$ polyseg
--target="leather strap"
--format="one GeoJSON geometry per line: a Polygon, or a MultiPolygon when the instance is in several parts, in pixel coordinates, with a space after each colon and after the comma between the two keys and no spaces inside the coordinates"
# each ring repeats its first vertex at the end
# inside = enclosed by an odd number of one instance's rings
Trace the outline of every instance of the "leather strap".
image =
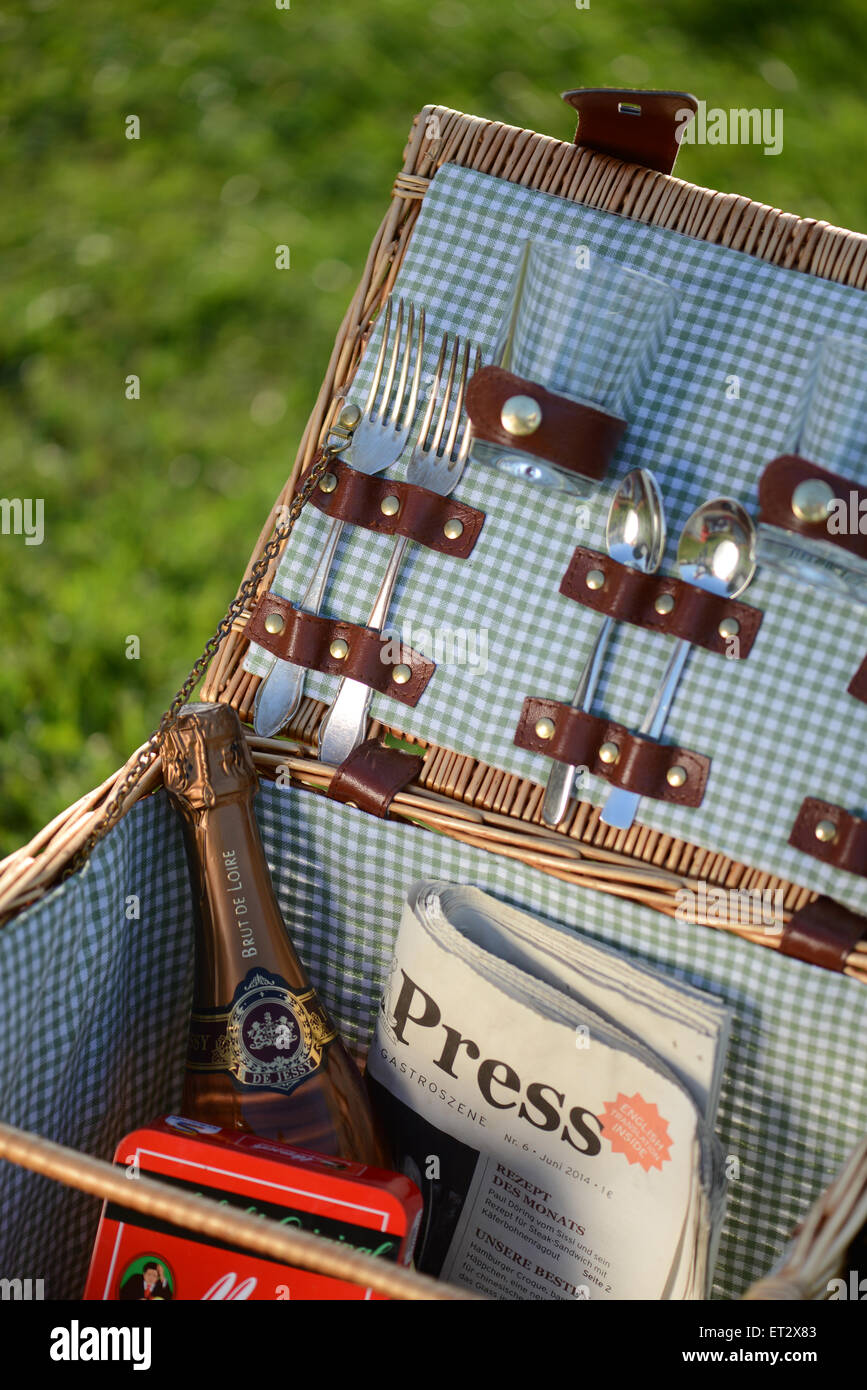
{"type": "Polygon", "coordinates": [[[836,972],[844,972],[848,956],[867,931],[867,919],[849,910],[828,897],[821,896],[797,911],[783,929],[780,947],[782,953],[836,972]]]}
{"type": "Polygon", "coordinates": [[[584,767],[612,784],[657,800],[693,807],[700,805],[705,792],[711,759],[685,749],[662,745],[627,730],[624,726],[558,702],[529,696],[524,703],[514,742],[518,746],[577,767],[584,767]],[[605,762],[599,756],[599,751],[605,743],[616,745],[618,752],[616,763],[605,762]],[[543,738],[536,731],[537,722],[546,719],[554,723],[553,737],[543,738]],[[666,778],[669,770],[681,767],[687,776],[681,785],[671,785],[666,778]]]}
{"type": "Polygon", "coordinates": [[[867,658],[866,656],[858,670],[851,680],[847,690],[853,697],[863,702],[867,703],[867,658]]]}
{"type": "Polygon", "coordinates": [[[750,654],[763,618],[761,611],[741,602],[720,597],[674,577],[643,574],[618,563],[602,553],[578,546],[559,587],[563,595],[608,616],[650,630],[683,638],[705,650],[743,660],[750,654]],[[736,648],[730,653],[731,637],[720,634],[720,623],[726,620],[738,623],[736,648]],[[604,577],[600,587],[588,587],[587,579],[594,571],[604,577]],[[656,606],[661,600],[664,609],[673,600],[671,611],[659,613],[656,606]]]}
{"type": "Polygon", "coordinates": [[[348,804],[379,818],[385,818],[394,796],[420,775],[424,762],[424,755],[414,755],[384,745],[372,738],[358,746],[337,769],[332,777],[327,796],[332,799],[348,804]]]}
{"type": "Polygon", "coordinates": [[[611,458],[626,427],[625,421],[595,408],[577,403],[547,390],[540,385],[495,366],[486,366],[474,374],[467,388],[466,406],[475,437],[491,444],[526,453],[553,463],[571,472],[596,480],[604,479],[611,458]],[[509,432],[502,423],[501,412],[506,401],[515,396],[530,396],[541,408],[541,422],[532,434],[520,435],[509,432]]]}
{"type": "Polygon", "coordinates": [[[798,456],[784,455],[775,459],[764,468],[759,484],[760,522],[780,527],[808,538],[832,544],[863,559],[867,559],[867,489],[798,456]],[[798,485],[810,479],[819,480],[829,485],[837,502],[843,505],[836,508],[831,516],[812,522],[799,518],[792,509],[793,497],[798,485]],[[859,522],[863,516],[864,532],[859,529],[859,522]],[[841,524],[841,530],[834,529],[841,524]]]}
{"type": "Polygon", "coordinates": [[[485,514],[450,498],[408,483],[364,474],[337,459],[311,495],[311,504],[330,517],[383,534],[401,535],[437,552],[464,559],[471,554],[484,524],[485,514]],[[450,530],[460,529],[456,538],[446,535],[447,524],[450,530]],[[383,512],[382,503],[390,514],[383,512]]]}
{"type": "Polygon", "coordinates": [[[667,174],[672,172],[679,150],[682,133],[699,108],[696,98],[689,93],[673,91],[640,91],[624,89],[576,89],[563,94],[563,99],[578,112],[579,119],[574,144],[667,174]],[[687,118],[681,114],[687,111],[693,114],[687,118]]]}
{"type": "Polygon", "coordinates": [[[278,657],[303,667],[339,677],[349,677],[409,706],[416,706],[435,669],[435,664],[401,643],[396,654],[380,631],[333,619],[328,619],[299,610],[286,600],[268,592],[259,600],[245,632],[250,639],[278,657]],[[348,646],[347,653],[342,659],[331,652],[332,643],[343,640],[348,646]],[[283,628],[277,633],[269,632],[264,624],[269,618],[275,621],[282,620],[283,628]],[[398,666],[409,670],[409,677],[403,684],[393,678],[398,666]]]}
{"type": "Polygon", "coordinates": [[[788,842],[794,847],[837,868],[863,877],[867,876],[867,820],[853,815],[843,808],[808,796],[803,802],[788,842]],[[824,823],[835,832],[832,840],[819,838],[815,832],[824,823]]]}

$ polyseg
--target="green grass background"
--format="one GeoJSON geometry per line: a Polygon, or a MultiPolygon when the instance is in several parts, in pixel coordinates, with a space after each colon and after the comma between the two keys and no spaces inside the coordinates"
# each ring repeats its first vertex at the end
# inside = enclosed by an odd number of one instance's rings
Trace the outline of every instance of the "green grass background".
{"type": "Polygon", "coordinates": [[[0,535],[0,853],[7,853],[114,768],[149,734],[227,605],[271,502],[287,473],[342,315],[389,197],[412,116],[430,101],[572,139],[575,123],[557,93],[578,85],[687,88],[713,106],[783,107],[786,143],[776,159],[756,147],[683,147],[677,171],[683,178],[867,231],[862,57],[867,47],[867,9],[861,0],[669,0],[595,0],[580,10],[569,0],[293,0],[286,11],[269,0],[124,6],[110,0],[18,0],[0,14],[0,232],[4,289],[0,328],[0,496],[44,498],[46,534],[40,548],[0,535]],[[291,247],[291,270],[274,268],[278,244],[291,247]],[[124,398],[129,373],[141,377],[141,399],[124,398]],[[125,139],[125,117],[140,118],[141,139],[125,139]],[[125,657],[130,634],[140,638],[140,660],[125,657]]]}

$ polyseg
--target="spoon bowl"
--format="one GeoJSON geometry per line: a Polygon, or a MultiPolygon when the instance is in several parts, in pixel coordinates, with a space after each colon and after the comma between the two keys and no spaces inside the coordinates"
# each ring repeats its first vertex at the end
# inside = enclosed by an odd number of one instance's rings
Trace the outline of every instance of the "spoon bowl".
{"type": "Polygon", "coordinates": [[[666,543],[666,530],[663,499],[656,478],[649,470],[640,468],[630,471],[622,481],[611,502],[606,527],[606,544],[609,555],[617,562],[645,573],[655,573],[661,562],[666,543]]]}
{"type": "Polygon", "coordinates": [[[752,520],[739,503],[728,498],[717,498],[703,504],[688,518],[679,541],[677,556],[681,577],[687,582],[725,597],[735,598],[747,588],[756,571],[756,531],[752,520]]]}

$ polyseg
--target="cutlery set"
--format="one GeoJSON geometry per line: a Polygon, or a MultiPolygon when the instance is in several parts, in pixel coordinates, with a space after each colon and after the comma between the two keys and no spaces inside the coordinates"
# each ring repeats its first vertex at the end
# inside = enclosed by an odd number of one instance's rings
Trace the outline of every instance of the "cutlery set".
{"type": "MultiPolygon", "coordinates": [[[[401,298],[395,311],[390,297],[383,311],[382,335],[365,404],[346,408],[343,417],[351,431],[345,460],[355,472],[373,477],[395,467],[412,444],[404,472],[405,483],[445,499],[459,485],[469,459],[496,464],[496,446],[479,448],[473,404],[467,401],[468,384],[481,370],[480,353],[467,341],[445,331],[432,378],[422,381],[425,340],[425,309],[401,298]],[[414,436],[415,415],[424,406],[420,428],[414,436]]],[[[757,563],[774,554],[769,528],[756,526],[739,502],[716,497],[702,504],[686,522],[678,543],[677,562],[682,583],[731,601],[745,592],[755,575],[757,563]]],[[[644,576],[656,575],[663,561],[667,536],[664,504],[658,483],[649,469],[635,468],[624,477],[611,500],[606,528],[606,549],[611,562],[644,576]]],[[[319,729],[320,761],[339,767],[365,739],[372,687],[345,675],[319,729]]],[[[302,701],[306,668],[276,657],[258,689],[253,710],[256,733],[272,737],[289,723],[302,701]]],[[[662,737],[693,643],[679,632],[664,674],[635,737],[656,743],[662,737]]],[[[607,614],[603,618],[568,708],[590,715],[619,618],[607,614]]],[[[296,607],[305,614],[319,615],[346,522],[332,519],[319,557],[296,607]]],[[[383,633],[411,537],[398,534],[366,625],[373,633],[383,633]]],[[[555,758],[548,777],[541,812],[543,823],[556,828],[566,815],[578,767],[555,758]]],[[[647,298],[646,323],[658,336],[674,314],[674,301],[654,282],[633,275],[628,290],[634,301],[623,312],[647,298]]],[[[632,826],[642,797],[614,780],[601,811],[601,823],[622,831],[632,826]]],[[[535,401],[522,396],[507,400],[500,411],[503,427],[523,435],[533,434],[535,401]],[[517,430],[511,422],[524,411],[524,424],[517,430]]],[[[519,338],[539,355],[553,348],[537,324],[524,329],[513,304],[507,340],[511,355],[519,338]]],[[[518,302],[527,289],[527,266],[533,266],[526,252],[515,292],[518,302]]],[[[562,474],[551,485],[564,492],[576,491],[573,478],[563,480],[562,474]]],[[[801,578],[811,551],[808,541],[797,561],[801,578]]],[[[509,450],[499,460],[500,472],[511,472],[509,450]]],[[[526,457],[533,458],[533,439],[522,441],[526,457]]],[[[658,614],[671,612],[670,597],[663,597],[658,614]]],[[[497,354],[502,364],[515,365],[506,351],[497,354]]],[[[598,314],[611,316],[600,294],[598,314]]],[[[559,329],[564,336],[572,324],[562,317],[559,329]]]]}
{"type": "MultiPolygon", "coordinates": [[[[384,308],[383,334],[371,384],[363,412],[354,429],[349,448],[349,462],[356,471],[372,476],[384,473],[398,461],[409,440],[418,400],[424,347],[425,319],[423,308],[416,314],[414,305],[410,304],[404,337],[404,301],[399,302],[394,331],[391,335],[392,302],[389,297],[384,308]],[[388,369],[383,383],[383,373],[390,338],[392,346],[388,369]],[[399,361],[400,369],[396,387],[395,380],[399,361]],[[410,375],[414,347],[415,364],[410,375]]],[[[305,668],[278,658],[268,675],[259,686],[254,707],[254,728],[261,737],[272,737],[289,722],[301,703],[305,676],[305,668]]],[[[298,606],[302,611],[319,614],[345,522],[335,518],[331,523],[321,554],[298,606]]]]}
{"type": "MultiPolygon", "coordinates": [[[[382,338],[367,399],[352,432],[348,462],[355,471],[375,477],[397,464],[410,441],[420,393],[425,337],[425,310],[400,299],[392,328],[392,299],[387,300],[384,312],[382,338]]],[[[472,357],[473,372],[481,367],[480,353],[458,337],[444,332],[422,420],[405,472],[405,483],[447,498],[459,484],[469,458],[470,424],[464,417],[464,402],[472,357]]],[[[321,761],[337,766],[364,740],[372,688],[348,677],[340,681],[337,694],[319,731],[321,761]]],[[[269,673],[260,683],[254,706],[254,728],[262,737],[272,736],[285,727],[302,702],[305,668],[277,657],[269,673]]],[[[345,523],[337,518],[331,522],[325,543],[298,607],[304,613],[319,614],[345,523]]],[[[376,632],[383,632],[410,538],[401,534],[396,540],[366,627],[376,632]]]]}

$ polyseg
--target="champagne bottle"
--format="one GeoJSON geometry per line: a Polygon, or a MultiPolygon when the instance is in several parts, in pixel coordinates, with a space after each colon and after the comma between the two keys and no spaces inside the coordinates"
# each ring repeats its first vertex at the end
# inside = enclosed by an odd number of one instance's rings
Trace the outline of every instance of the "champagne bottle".
{"type": "Polygon", "coordinates": [[[236,712],[224,704],[188,704],[162,738],[164,783],[173,804],[182,816],[196,920],[195,983],[182,1107],[189,1117],[290,1142],[323,1153],[388,1167],[387,1151],[372,1114],[360,1074],[311,983],[289,938],[274,891],[253,811],[258,779],[236,712]]]}

